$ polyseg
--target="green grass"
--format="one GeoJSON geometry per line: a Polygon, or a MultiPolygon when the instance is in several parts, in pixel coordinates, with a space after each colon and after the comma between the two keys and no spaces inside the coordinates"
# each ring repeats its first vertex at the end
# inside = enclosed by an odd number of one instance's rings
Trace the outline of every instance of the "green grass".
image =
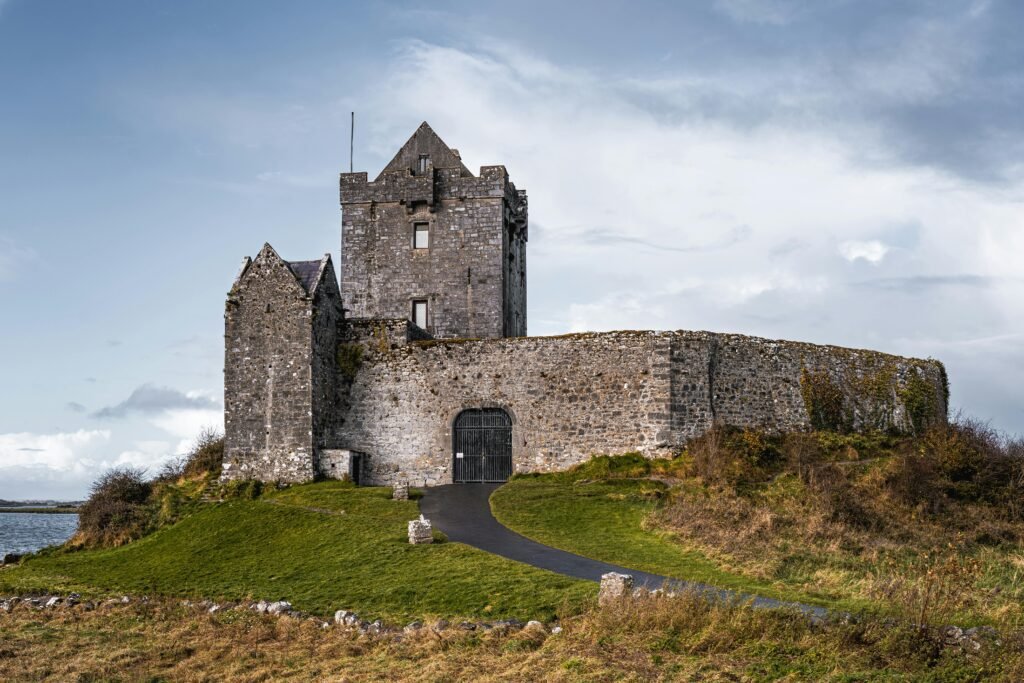
{"type": "Polygon", "coordinates": [[[556,548],[625,567],[788,601],[793,601],[852,610],[866,607],[867,603],[828,593],[796,590],[782,583],[770,583],[725,570],[700,552],[686,549],[666,534],[644,529],[644,521],[667,488],[660,482],[644,479],[580,479],[577,472],[517,476],[491,496],[491,508],[496,518],[503,524],[523,535],[556,548]]]}
{"type": "Polygon", "coordinates": [[[122,592],[225,599],[287,599],[300,609],[324,615],[343,608],[390,620],[427,616],[550,618],[561,608],[577,609],[596,593],[596,585],[543,571],[452,542],[413,547],[406,541],[406,523],[420,514],[416,503],[390,500],[390,489],[354,487],[341,481],[292,487],[256,500],[207,505],[183,520],[135,542],[115,549],[44,554],[27,560],[22,566],[0,572],[0,592],[74,590],[82,592],[122,592]]]}

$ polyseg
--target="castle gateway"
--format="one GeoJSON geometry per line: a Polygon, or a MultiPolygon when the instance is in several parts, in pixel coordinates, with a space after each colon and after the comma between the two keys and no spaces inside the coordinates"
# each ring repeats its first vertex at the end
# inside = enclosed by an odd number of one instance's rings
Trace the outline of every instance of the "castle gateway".
{"type": "Polygon", "coordinates": [[[368,484],[504,481],[514,472],[561,470],[595,455],[638,451],[651,458],[669,455],[716,423],[774,430],[797,430],[819,425],[819,394],[838,402],[846,427],[911,431],[946,418],[945,372],[938,361],[903,358],[876,352],[704,332],[611,332],[528,338],[526,292],[527,199],[502,166],[483,166],[475,176],[425,122],[372,182],[364,172],[340,175],[342,218],[340,284],[329,255],[314,261],[285,261],[267,244],[254,259],[246,258],[228,295],[225,316],[225,478],[293,483],[343,476],[368,484]]]}

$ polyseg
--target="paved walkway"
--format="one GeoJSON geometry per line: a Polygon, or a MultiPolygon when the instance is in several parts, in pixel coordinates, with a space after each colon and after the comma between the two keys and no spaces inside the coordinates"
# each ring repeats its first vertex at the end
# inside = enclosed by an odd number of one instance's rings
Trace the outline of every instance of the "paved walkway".
{"type": "Polygon", "coordinates": [[[825,617],[828,611],[821,607],[792,603],[727,590],[699,583],[675,579],[598,561],[544,545],[516,533],[499,523],[492,515],[489,504],[489,497],[500,484],[453,484],[424,489],[424,495],[419,504],[423,514],[437,528],[444,532],[451,541],[460,542],[517,561],[565,575],[598,582],[603,573],[616,572],[633,575],[635,584],[652,589],[664,586],[669,589],[693,589],[717,599],[730,600],[737,597],[751,601],[756,607],[773,607],[790,606],[817,617],[825,617]]]}

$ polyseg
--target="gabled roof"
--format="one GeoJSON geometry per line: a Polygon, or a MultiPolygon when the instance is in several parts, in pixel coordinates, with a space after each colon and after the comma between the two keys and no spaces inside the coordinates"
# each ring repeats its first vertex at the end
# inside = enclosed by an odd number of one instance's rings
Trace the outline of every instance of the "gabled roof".
{"type": "Polygon", "coordinates": [[[330,254],[325,254],[320,260],[298,261],[287,261],[281,258],[277,252],[269,243],[266,242],[254,261],[246,257],[243,261],[242,267],[235,280],[236,286],[255,260],[265,259],[272,259],[284,264],[296,279],[308,296],[312,296],[322,281],[326,272],[333,272],[330,254]]]}
{"type": "Polygon", "coordinates": [[[312,294],[320,278],[322,260],[312,260],[308,261],[298,261],[286,262],[290,269],[308,294],[312,294]]]}
{"type": "Polygon", "coordinates": [[[405,170],[412,172],[416,171],[421,153],[428,155],[434,168],[460,168],[460,175],[464,177],[473,177],[472,173],[461,161],[459,157],[433,130],[425,120],[403,146],[378,176],[376,180],[381,180],[385,174],[405,170]]]}

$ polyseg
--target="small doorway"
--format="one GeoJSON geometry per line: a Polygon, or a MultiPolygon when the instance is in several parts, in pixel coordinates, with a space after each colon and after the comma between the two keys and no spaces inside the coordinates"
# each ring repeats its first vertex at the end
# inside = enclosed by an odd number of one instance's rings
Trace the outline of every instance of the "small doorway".
{"type": "Polygon", "coordinates": [[[495,408],[465,410],[456,417],[453,430],[453,482],[460,483],[506,482],[512,473],[512,420],[504,410],[495,408]]]}
{"type": "Polygon", "coordinates": [[[353,453],[350,455],[349,466],[349,475],[350,479],[355,485],[359,485],[363,482],[361,481],[362,467],[362,454],[353,453]]]}

